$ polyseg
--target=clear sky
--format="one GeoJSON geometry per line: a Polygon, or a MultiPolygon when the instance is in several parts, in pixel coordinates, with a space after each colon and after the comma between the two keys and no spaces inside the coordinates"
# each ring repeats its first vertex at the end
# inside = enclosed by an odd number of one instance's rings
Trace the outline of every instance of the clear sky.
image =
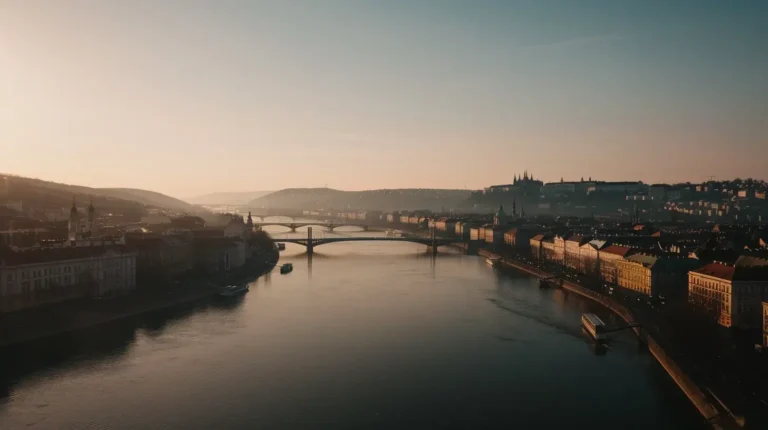
{"type": "Polygon", "coordinates": [[[508,181],[524,168],[546,181],[587,177],[609,180],[700,181],[712,176],[768,178],[768,1],[628,1],[332,0],[218,1],[0,0],[0,171],[89,186],[121,186],[151,189],[183,197],[210,192],[324,186],[346,189],[405,187],[477,188],[508,181]]]}

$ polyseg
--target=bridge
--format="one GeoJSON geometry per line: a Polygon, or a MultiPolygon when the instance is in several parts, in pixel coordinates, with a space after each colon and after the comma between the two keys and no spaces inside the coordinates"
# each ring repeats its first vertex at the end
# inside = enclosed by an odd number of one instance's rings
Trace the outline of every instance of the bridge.
{"type": "Polygon", "coordinates": [[[370,225],[366,224],[352,223],[348,223],[318,222],[311,222],[298,222],[300,223],[293,222],[289,223],[287,222],[264,222],[254,223],[254,226],[259,228],[267,226],[282,226],[288,228],[294,233],[299,228],[311,226],[315,226],[324,227],[333,232],[336,227],[357,227],[362,228],[364,232],[369,230],[370,225]]]}
{"type": "Polygon", "coordinates": [[[406,242],[422,244],[428,246],[434,255],[437,253],[437,248],[448,244],[462,242],[462,239],[448,239],[436,238],[433,233],[431,237],[406,236],[400,237],[357,237],[353,236],[349,237],[345,237],[319,238],[313,239],[311,226],[308,230],[308,238],[285,238],[275,239],[276,242],[297,244],[305,246],[309,255],[313,253],[314,247],[329,243],[367,241],[396,242],[406,242]]]}

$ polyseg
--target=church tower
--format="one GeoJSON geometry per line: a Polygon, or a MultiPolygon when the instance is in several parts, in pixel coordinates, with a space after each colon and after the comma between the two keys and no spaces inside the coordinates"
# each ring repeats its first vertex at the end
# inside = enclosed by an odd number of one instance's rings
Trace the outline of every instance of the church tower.
{"type": "Polygon", "coordinates": [[[70,213],[68,227],[68,239],[72,242],[76,241],[77,237],[79,222],[79,215],[75,204],[75,200],[73,196],[73,201],[70,213]]]}
{"type": "Polygon", "coordinates": [[[248,214],[246,226],[248,227],[249,231],[252,231],[253,227],[253,222],[251,213],[250,210],[248,214]]]}
{"type": "Polygon", "coordinates": [[[92,238],[97,235],[97,229],[95,221],[96,212],[91,200],[88,208],[87,223],[87,230],[88,236],[92,238]]]}
{"type": "Polygon", "coordinates": [[[494,218],[494,225],[507,225],[506,215],[503,209],[503,205],[500,205],[499,209],[495,215],[494,218]]]}
{"type": "Polygon", "coordinates": [[[515,218],[517,217],[516,206],[516,199],[513,199],[512,212],[513,218],[515,218]]]}

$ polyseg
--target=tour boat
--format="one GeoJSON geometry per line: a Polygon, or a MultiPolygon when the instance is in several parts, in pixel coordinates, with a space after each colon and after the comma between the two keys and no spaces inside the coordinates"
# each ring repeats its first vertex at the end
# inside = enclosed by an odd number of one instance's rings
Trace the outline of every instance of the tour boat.
{"type": "Polygon", "coordinates": [[[586,330],[595,340],[599,341],[603,341],[606,339],[605,328],[605,324],[599,317],[592,313],[584,313],[581,320],[583,326],[586,330]]]}
{"type": "Polygon", "coordinates": [[[401,237],[401,233],[399,231],[393,230],[386,230],[386,237],[393,237],[391,238],[401,237]]]}
{"type": "Polygon", "coordinates": [[[281,274],[285,274],[290,272],[293,270],[293,266],[292,263],[284,263],[280,268],[280,272],[281,274]]]}
{"type": "Polygon", "coordinates": [[[499,258],[486,258],[486,262],[489,266],[493,267],[497,267],[500,263],[501,259],[499,258]]]}
{"type": "Polygon", "coordinates": [[[241,285],[232,285],[221,287],[219,290],[219,296],[226,297],[233,297],[238,295],[243,294],[249,290],[248,284],[243,284],[241,285]]]}

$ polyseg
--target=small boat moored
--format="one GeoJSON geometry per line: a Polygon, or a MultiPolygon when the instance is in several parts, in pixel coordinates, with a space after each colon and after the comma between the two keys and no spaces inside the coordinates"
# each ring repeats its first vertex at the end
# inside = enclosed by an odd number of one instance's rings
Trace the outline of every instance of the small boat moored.
{"type": "Polygon", "coordinates": [[[241,285],[232,285],[221,287],[218,292],[219,296],[224,297],[233,297],[242,294],[250,290],[248,284],[243,284],[241,285]]]}
{"type": "Polygon", "coordinates": [[[284,263],[280,268],[280,272],[281,274],[285,274],[290,272],[293,270],[293,266],[292,263],[284,263]]]}
{"type": "Polygon", "coordinates": [[[494,267],[498,267],[501,261],[501,259],[497,257],[493,257],[495,258],[486,258],[486,262],[489,266],[494,267]]]}
{"type": "Polygon", "coordinates": [[[592,313],[583,313],[581,320],[582,324],[585,329],[595,340],[600,341],[604,341],[607,337],[605,331],[605,324],[599,317],[592,313]]]}
{"type": "Polygon", "coordinates": [[[285,244],[286,243],[279,242],[275,244],[278,251],[282,251],[286,249],[285,244]]]}

